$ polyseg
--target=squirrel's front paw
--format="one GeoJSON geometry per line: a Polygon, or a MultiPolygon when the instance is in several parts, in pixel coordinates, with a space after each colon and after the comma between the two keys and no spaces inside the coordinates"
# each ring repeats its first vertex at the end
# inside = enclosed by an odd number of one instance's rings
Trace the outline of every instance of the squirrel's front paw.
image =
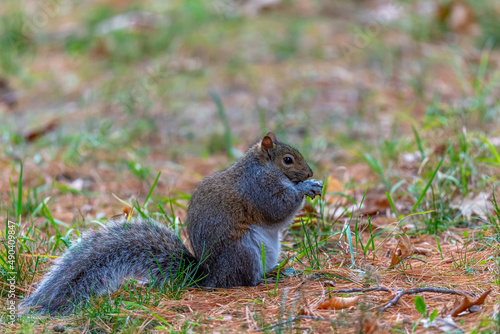
{"type": "Polygon", "coordinates": [[[304,195],[309,197],[313,200],[315,196],[320,195],[323,187],[323,183],[322,181],[318,181],[314,179],[310,179],[303,182],[299,184],[304,192],[304,195]]]}

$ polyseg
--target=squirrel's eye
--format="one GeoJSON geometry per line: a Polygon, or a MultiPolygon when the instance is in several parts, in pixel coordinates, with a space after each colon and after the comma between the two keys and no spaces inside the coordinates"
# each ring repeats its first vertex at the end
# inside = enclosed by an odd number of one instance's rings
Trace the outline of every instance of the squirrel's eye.
{"type": "Polygon", "coordinates": [[[285,165],[289,165],[293,164],[293,159],[291,157],[287,156],[283,158],[283,162],[285,165]]]}

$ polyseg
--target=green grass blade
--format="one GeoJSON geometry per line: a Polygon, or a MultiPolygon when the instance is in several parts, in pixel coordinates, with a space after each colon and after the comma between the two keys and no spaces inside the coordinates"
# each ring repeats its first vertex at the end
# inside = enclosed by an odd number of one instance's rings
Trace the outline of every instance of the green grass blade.
{"type": "Polygon", "coordinates": [[[437,235],[435,235],[435,238],[439,252],[441,256],[442,260],[444,260],[444,256],[443,256],[439,240],[438,239],[437,235]]]}
{"type": "Polygon", "coordinates": [[[45,204],[43,202],[41,212],[43,216],[47,219],[55,230],[58,237],[61,237],[62,235],[57,225],[59,225],[58,224],[51,214],[50,210],[49,210],[45,204]]]}
{"type": "Polygon", "coordinates": [[[354,261],[353,248],[351,235],[350,224],[350,219],[348,222],[347,220],[344,226],[345,234],[347,238],[351,255],[351,261],[353,267],[354,265],[354,261]]]}
{"type": "Polygon", "coordinates": [[[479,137],[483,142],[487,144],[490,150],[493,154],[495,158],[495,162],[498,164],[500,164],[500,156],[496,149],[495,148],[491,143],[486,137],[480,135],[479,137]]]}
{"type": "Polygon", "coordinates": [[[210,91],[209,94],[212,99],[216,105],[218,114],[222,122],[224,129],[224,138],[225,142],[226,150],[228,157],[232,158],[234,157],[232,144],[232,140],[231,129],[227,117],[224,106],[220,97],[219,94],[214,91],[210,91]]]}
{"type": "Polygon", "coordinates": [[[264,280],[266,287],[266,288],[269,293],[269,290],[267,282],[265,267],[265,248],[264,243],[261,243],[261,250],[262,262],[263,272],[264,280]]]}
{"type": "Polygon", "coordinates": [[[405,216],[405,218],[407,217],[423,214],[430,213],[435,211],[437,211],[433,209],[433,210],[422,211],[420,212],[411,213],[405,216]]]}
{"type": "Polygon", "coordinates": [[[16,209],[16,218],[18,222],[19,224],[20,222],[20,218],[22,211],[22,189],[23,169],[23,164],[21,160],[20,165],[20,171],[18,187],[18,195],[16,209]]]}
{"type": "Polygon", "coordinates": [[[426,185],[424,189],[420,195],[417,201],[413,207],[411,211],[412,214],[418,206],[419,206],[425,195],[430,186],[433,181],[447,154],[451,147],[451,145],[450,145],[447,150],[443,155],[443,156],[439,162],[437,167],[433,173],[430,179],[426,185]]]}
{"type": "Polygon", "coordinates": [[[365,191],[365,192],[359,205],[358,210],[360,210],[362,205],[363,204],[368,191],[370,188],[369,186],[365,191]]]}
{"type": "MultiPolygon", "coordinates": [[[[383,229],[381,230],[380,230],[376,233],[372,235],[372,233],[370,238],[367,242],[367,245],[371,243],[372,245],[373,248],[374,246],[374,244],[373,243],[375,238],[381,234],[385,232],[392,232],[397,233],[401,231],[394,229],[383,229]]],[[[365,256],[368,249],[368,247],[367,247],[365,252],[364,254],[365,256]]]]}
{"type": "Polygon", "coordinates": [[[390,191],[390,180],[387,179],[383,171],[383,169],[379,161],[369,154],[365,154],[365,159],[368,164],[379,176],[382,182],[388,191],[390,191]]]}
{"type": "Polygon", "coordinates": [[[389,193],[390,194],[392,195],[399,187],[405,183],[407,182],[405,180],[401,180],[395,184],[391,189],[389,193]]]}
{"type": "Polygon", "coordinates": [[[478,96],[481,90],[483,81],[488,67],[489,59],[489,52],[485,51],[483,51],[481,55],[480,63],[479,66],[477,76],[473,82],[475,93],[478,96]]]}
{"type": "Polygon", "coordinates": [[[423,148],[421,141],[421,140],[416,129],[414,125],[412,125],[412,129],[414,134],[417,145],[418,148],[421,154],[421,155],[422,160],[425,156],[423,148]]]}
{"type": "Polygon", "coordinates": [[[124,304],[127,305],[136,307],[144,310],[148,313],[150,314],[163,323],[168,326],[168,328],[172,329],[173,327],[172,325],[160,316],[153,312],[149,310],[145,307],[144,306],[137,303],[132,302],[128,301],[123,301],[124,304]]]}
{"type": "Polygon", "coordinates": [[[161,174],[161,171],[159,171],[151,188],[150,189],[148,194],[145,200],[144,204],[144,208],[146,207],[149,201],[153,191],[156,186],[158,181],[161,174]]]}
{"type": "Polygon", "coordinates": [[[397,218],[399,217],[394,203],[391,196],[389,192],[386,192],[386,196],[388,200],[392,210],[396,217],[397,218]]]}
{"type": "MultiPolygon", "coordinates": [[[[375,257],[375,249],[373,233],[372,224],[370,216],[368,216],[368,220],[370,235],[371,243],[372,247],[372,251],[375,257]]],[[[367,244],[367,249],[368,247],[368,242],[367,244]]]]}

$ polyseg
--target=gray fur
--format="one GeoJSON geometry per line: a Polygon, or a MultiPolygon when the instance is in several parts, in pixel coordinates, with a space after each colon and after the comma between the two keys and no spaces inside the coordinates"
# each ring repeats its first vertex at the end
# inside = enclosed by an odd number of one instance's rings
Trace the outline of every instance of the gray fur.
{"type": "MultiPolygon", "coordinates": [[[[207,255],[205,261],[210,273],[203,281],[203,285],[217,287],[254,286],[261,282],[262,276],[261,249],[259,240],[264,241],[266,248],[274,249],[274,244],[279,243],[279,232],[288,225],[302,206],[305,195],[313,197],[321,192],[322,184],[316,180],[303,181],[313,174],[300,153],[289,146],[281,143],[277,143],[278,149],[284,152],[292,152],[298,161],[306,163],[298,172],[285,174],[276,163],[273,156],[276,152],[272,152],[264,158],[259,144],[251,147],[243,157],[230,167],[205,178],[198,186],[193,194],[188,208],[186,221],[190,240],[196,257],[200,258],[207,255]],[[274,236],[263,238],[265,234],[274,236]],[[243,229],[244,233],[237,229],[243,229]],[[256,227],[260,228],[258,233],[256,227]]],[[[274,251],[268,262],[266,253],[266,266],[275,267],[277,257],[274,251]]]]}
{"type": "Polygon", "coordinates": [[[181,267],[189,266],[188,279],[198,280],[197,285],[225,288],[237,286],[254,286],[260,283],[263,275],[261,249],[261,242],[265,245],[266,273],[275,266],[280,250],[281,230],[287,227],[303,204],[305,195],[313,198],[321,192],[322,183],[315,180],[306,180],[314,174],[300,153],[288,145],[278,142],[271,132],[263,138],[262,144],[253,145],[243,157],[230,167],[205,178],[193,193],[187,212],[186,222],[194,256],[187,249],[179,238],[169,229],[154,222],[137,218],[127,223],[124,218],[111,222],[107,230],[88,234],[66,252],[29,298],[22,303],[21,308],[35,307],[39,312],[52,314],[61,313],[66,314],[72,311],[76,305],[92,296],[114,291],[119,288],[125,278],[134,278],[140,280],[152,279],[157,286],[164,284],[185,271],[181,267]],[[286,162],[283,157],[293,157],[293,164],[286,162]]]}
{"type": "Polygon", "coordinates": [[[258,273],[256,274],[259,278],[263,276],[262,267],[262,244],[264,244],[265,256],[265,269],[266,273],[272,270],[276,265],[281,249],[281,232],[282,228],[265,228],[254,225],[250,227],[250,231],[243,236],[242,241],[243,246],[251,250],[252,257],[254,262],[257,263],[258,273]]]}
{"type": "MultiPolygon", "coordinates": [[[[66,314],[70,313],[78,303],[87,299],[92,295],[100,295],[107,292],[111,293],[117,290],[126,278],[133,278],[141,280],[152,281],[157,285],[161,285],[177,275],[179,267],[195,266],[197,262],[180,240],[171,230],[152,221],[133,219],[129,222],[124,219],[112,221],[104,232],[92,232],[85,235],[63,255],[49,273],[39,284],[35,292],[19,306],[23,308],[34,307],[41,313],[53,314],[57,313],[66,314]]],[[[202,274],[203,268],[199,268],[198,275],[202,274]]]]}

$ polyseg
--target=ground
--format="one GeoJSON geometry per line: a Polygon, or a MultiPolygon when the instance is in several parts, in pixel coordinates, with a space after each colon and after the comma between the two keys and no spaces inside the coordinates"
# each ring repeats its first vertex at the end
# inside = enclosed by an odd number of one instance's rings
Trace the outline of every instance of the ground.
{"type": "Polygon", "coordinates": [[[55,325],[64,325],[67,332],[242,332],[246,331],[368,333],[450,332],[493,333],[500,330],[498,297],[500,290],[500,211],[496,203],[500,158],[500,71],[500,7],[497,1],[438,0],[412,1],[388,0],[326,1],[304,0],[261,1],[255,0],[170,1],[86,0],[0,2],[0,199],[2,299],[18,303],[28,295],[54,262],[84,230],[104,228],[107,218],[121,214],[127,205],[180,231],[191,191],[203,177],[228,166],[269,130],[300,150],[313,168],[316,179],[325,181],[324,195],[308,203],[293,225],[284,233],[282,266],[257,287],[214,290],[175,286],[159,291],[132,281],[110,297],[96,298],[69,317],[20,316],[10,325],[6,303],[1,305],[0,324],[5,332],[53,332],[55,325]],[[480,307],[453,317],[456,329],[423,328],[428,318],[446,318],[469,292],[471,302],[491,290],[480,307]],[[380,312],[402,290],[428,287],[448,289],[459,294],[417,291],[380,312]],[[9,257],[9,225],[15,233],[16,252],[12,263],[9,257]],[[351,291],[381,286],[387,291],[351,291]],[[337,300],[340,310],[330,310],[337,300]]]}

